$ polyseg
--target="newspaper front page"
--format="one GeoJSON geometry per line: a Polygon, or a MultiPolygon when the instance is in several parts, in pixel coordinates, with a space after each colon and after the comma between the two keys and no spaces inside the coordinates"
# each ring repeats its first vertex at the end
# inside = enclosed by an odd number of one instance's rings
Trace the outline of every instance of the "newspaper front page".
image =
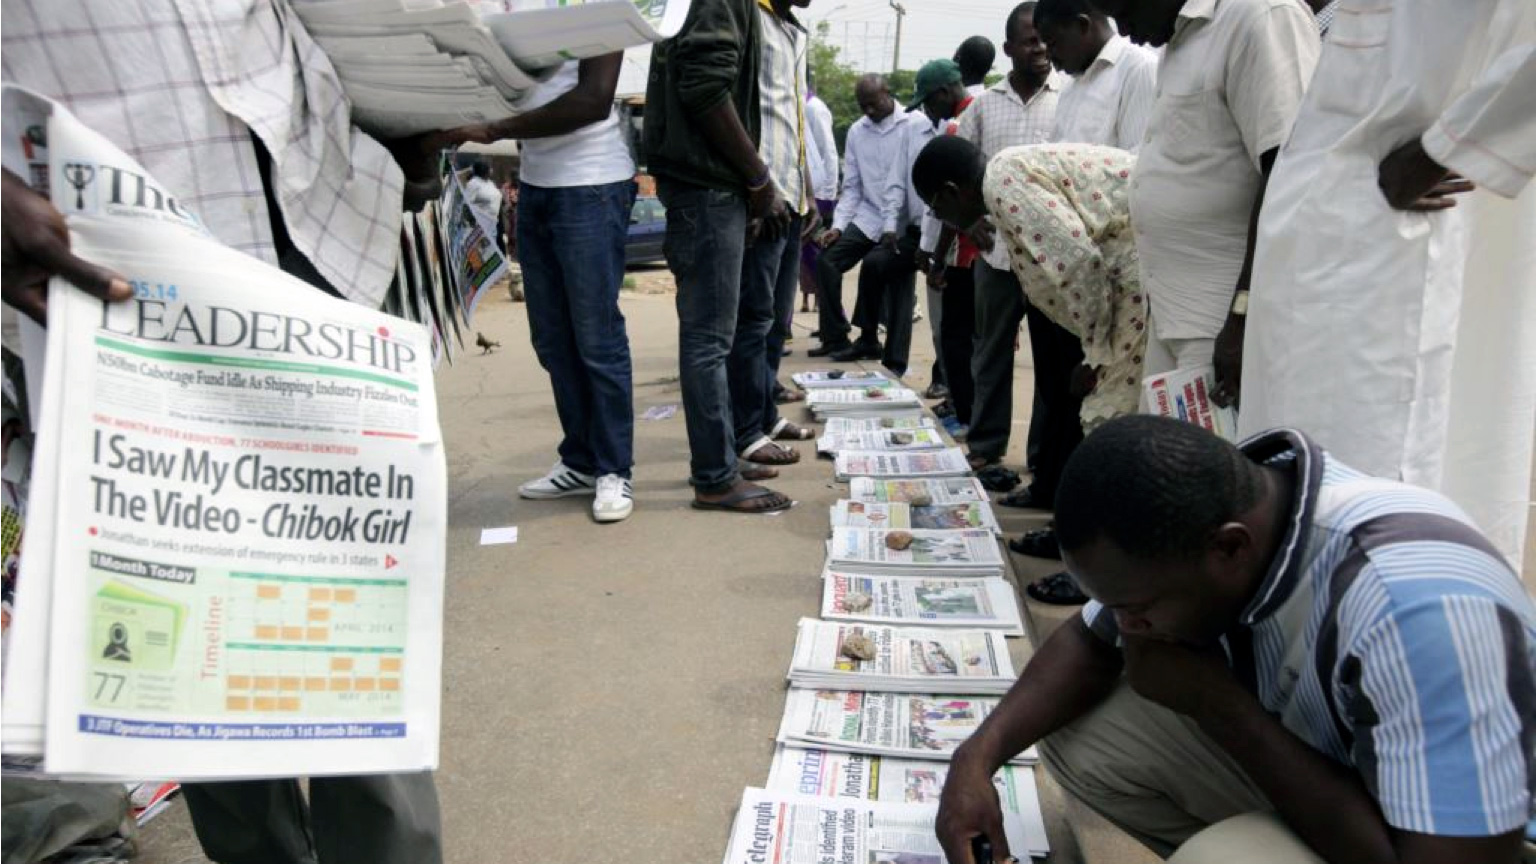
{"type": "MultiPolygon", "coordinates": [[[[811,749],[780,745],[776,748],[766,788],[773,792],[829,798],[849,798],[890,803],[920,804],[936,808],[950,768],[946,763],[811,749]]],[[[1034,769],[1028,766],[1006,765],[993,777],[1001,809],[1006,813],[1018,814],[1027,828],[1031,855],[1047,855],[1046,834],[1034,769]]]]}
{"type": "Polygon", "coordinates": [[[824,434],[833,436],[864,432],[877,432],[893,429],[929,429],[936,428],[933,418],[925,414],[909,417],[879,417],[863,418],[831,417],[826,420],[824,427],[824,434]]]}
{"type": "MultiPolygon", "coordinates": [[[[777,739],[780,743],[819,749],[885,755],[914,759],[948,761],[956,747],[968,739],[998,704],[998,697],[950,695],[925,695],[793,688],[787,692],[786,704],[777,739]]],[[[1039,760],[1033,747],[1011,761],[1015,764],[1028,764],[1039,760]]]]}
{"type": "Polygon", "coordinates": [[[861,386],[894,386],[895,382],[880,370],[844,369],[824,371],[808,371],[796,373],[791,376],[793,382],[803,390],[838,388],[844,389],[861,386]]]}
{"type": "MultiPolygon", "coordinates": [[[[749,788],[745,792],[731,832],[731,840],[724,864],[942,864],[945,860],[935,832],[936,807],[845,799],[804,797],[749,788]]],[[[1044,856],[1045,837],[1034,837],[1017,814],[1005,812],[1002,821],[1011,849],[1044,856]]]]}
{"type": "Polygon", "coordinates": [[[914,479],[888,479],[869,477],[855,477],[850,480],[849,498],[854,501],[876,503],[923,503],[942,505],[970,502],[988,503],[990,498],[978,479],[970,477],[914,479]]]}
{"type": "Polygon", "coordinates": [[[953,575],[1002,576],[1003,561],[997,537],[992,531],[984,529],[946,530],[913,530],[901,532],[911,538],[906,548],[892,548],[891,531],[848,528],[834,528],[828,557],[834,567],[844,567],[856,572],[895,575],[921,570],[930,572],[939,571],[953,575]]]}
{"type": "Polygon", "coordinates": [[[945,579],[926,575],[904,576],[865,576],[830,570],[824,574],[822,617],[831,620],[859,621],[895,625],[935,626],[998,630],[1009,636],[1024,636],[1021,614],[1011,585],[1001,578],[945,579]]]}
{"type": "Polygon", "coordinates": [[[1211,397],[1214,387],[1214,367],[1205,366],[1173,371],[1144,378],[1141,402],[1142,412],[1194,423],[1230,441],[1237,441],[1237,413],[1234,408],[1218,406],[1211,397]]]}
{"type": "Polygon", "coordinates": [[[57,280],[51,288],[43,412],[56,411],[57,424],[39,435],[41,465],[54,467],[36,480],[55,489],[46,690],[25,696],[46,702],[45,770],[67,776],[218,778],[368,773],[430,769],[437,761],[446,478],[427,336],[420,327],[325,295],[275,269],[215,243],[188,211],[129,158],[59,108],[48,121],[54,202],[69,220],[76,254],[123,272],[137,291],[130,302],[106,305],[57,280]]]}
{"type": "Polygon", "coordinates": [[[969,475],[971,469],[962,450],[956,447],[922,452],[885,452],[839,451],[834,461],[838,480],[847,481],[855,477],[900,478],[959,477],[969,475]]]}
{"type": "Polygon", "coordinates": [[[789,678],[793,686],[880,690],[913,693],[937,692],[982,694],[1005,693],[1017,677],[1002,633],[996,631],[924,629],[838,622],[806,618],[800,621],[789,678]],[[854,659],[845,653],[846,642],[855,635],[873,641],[874,659],[854,659]]]}
{"type": "Polygon", "coordinates": [[[889,530],[935,530],[942,531],[976,529],[986,529],[1000,534],[1000,529],[990,505],[978,502],[969,502],[953,504],[935,504],[916,506],[903,502],[877,503],[854,500],[841,500],[831,507],[831,523],[833,528],[889,530]]]}
{"type": "Polygon", "coordinates": [[[823,435],[818,441],[818,451],[822,453],[834,453],[844,451],[895,452],[941,450],[950,446],[937,429],[929,428],[900,430],[896,429],[823,435]]]}

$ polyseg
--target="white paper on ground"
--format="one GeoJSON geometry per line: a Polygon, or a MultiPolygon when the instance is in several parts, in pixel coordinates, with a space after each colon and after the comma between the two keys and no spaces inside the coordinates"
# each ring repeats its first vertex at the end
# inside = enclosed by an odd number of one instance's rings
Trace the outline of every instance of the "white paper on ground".
{"type": "Polygon", "coordinates": [[[480,545],[489,545],[512,544],[518,542],[519,530],[517,526],[506,526],[494,528],[485,528],[481,530],[480,545]]]}

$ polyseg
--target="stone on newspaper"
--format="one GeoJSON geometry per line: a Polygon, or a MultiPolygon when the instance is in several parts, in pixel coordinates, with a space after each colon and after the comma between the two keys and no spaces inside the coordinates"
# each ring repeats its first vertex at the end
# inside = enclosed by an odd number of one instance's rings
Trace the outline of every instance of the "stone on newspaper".
{"type": "Polygon", "coordinates": [[[870,661],[876,658],[876,646],[874,641],[869,637],[862,634],[853,634],[844,638],[840,650],[842,655],[851,659],[866,661],[870,661]]]}
{"type": "Polygon", "coordinates": [[[892,531],[886,534],[885,541],[885,545],[890,549],[896,551],[903,551],[909,549],[915,539],[911,533],[904,531],[892,531]]]}
{"type": "Polygon", "coordinates": [[[843,605],[846,610],[852,612],[859,612],[868,609],[872,604],[873,599],[871,595],[867,593],[858,591],[848,592],[844,597],[843,605]]]}

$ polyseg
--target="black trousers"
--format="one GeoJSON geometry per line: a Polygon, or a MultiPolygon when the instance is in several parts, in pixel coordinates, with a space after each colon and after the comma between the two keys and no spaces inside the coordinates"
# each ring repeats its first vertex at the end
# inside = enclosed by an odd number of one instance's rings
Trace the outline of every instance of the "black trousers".
{"type": "Polygon", "coordinates": [[[867,237],[854,225],[850,224],[842,233],[838,240],[822,252],[817,261],[818,303],[818,326],[822,345],[842,345],[848,343],[851,326],[843,305],[842,288],[844,275],[860,263],[876,245],[875,241],[867,237]]]}
{"type": "Polygon", "coordinates": [[[943,312],[940,316],[940,345],[942,362],[956,416],[961,423],[969,425],[972,418],[975,388],[971,365],[975,342],[975,293],[973,268],[949,267],[945,273],[945,287],[938,293],[943,312]]]}
{"type": "Polygon", "coordinates": [[[899,377],[905,375],[909,364],[916,296],[916,274],[915,257],[919,242],[918,233],[914,230],[905,233],[898,239],[895,250],[877,244],[865,257],[859,282],[859,299],[854,322],[861,327],[858,343],[872,346],[879,343],[879,328],[882,323],[886,326],[886,337],[881,364],[899,377]]]}
{"type": "Polygon", "coordinates": [[[1067,460],[1084,438],[1080,417],[1082,399],[1071,395],[1070,382],[1073,371],[1085,361],[1080,341],[1068,331],[1053,322],[1032,303],[1026,311],[1034,368],[1035,394],[1035,411],[1031,423],[1031,440],[1039,438],[1030,490],[1040,500],[1053,501],[1067,460]]]}
{"type": "Polygon", "coordinates": [[[974,264],[974,314],[976,339],[971,364],[974,381],[974,400],[968,440],[971,455],[991,461],[1004,459],[1008,449],[1012,426],[1015,349],[1019,325],[1024,320],[1026,303],[1021,288],[1011,272],[995,269],[979,259],[974,264]]]}

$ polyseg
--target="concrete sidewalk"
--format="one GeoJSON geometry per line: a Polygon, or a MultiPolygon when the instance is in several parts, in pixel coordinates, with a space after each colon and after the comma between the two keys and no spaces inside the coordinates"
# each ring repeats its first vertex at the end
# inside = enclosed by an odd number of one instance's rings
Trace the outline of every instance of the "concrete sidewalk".
{"type": "MultiPolygon", "coordinates": [[[[817,461],[811,444],[800,446],[804,459],[770,486],[796,497],[801,506],[779,517],[695,512],[689,508],[688,453],[676,376],[676,319],[670,294],[624,295],[634,353],[636,416],[653,406],[680,405],[673,419],[636,423],[636,513],[627,523],[600,527],[589,520],[589,499],[529,503],[516,498],[516,486],[552,465],[560,433],[546,377],[531,353],[524,306],[508,302],[504,292],[486,298],[475,327],[504,347],[486,357],[472,350],[437,376],[450,479],[442,767],[439,776],[449,862],[571,862],[613,858],[632,864],[676,864],[719,861],[742,788],[766,781],[797,619],[818,614],[829,503],[838,497],[829,462],[817,461]],[[480,547],[480,528],[519,525],[521,540],[514,546],[480,547]]],[[[1069,809],[1041,770],[1056,861],[1149,861],[1144,852],[1081,808],[1069,809]],[[1082,852],[1062,823],[1065,813],[1081,823],[1082,852]]],[[[142,861],[186,864],[204,861],[180,803],[145,832],[142,861]]],[[[1021,462],[1030,393],[1026,349],[1020,368],[1013,459],[1021,462]]],[[[926,320],[914,333],[913,384],[922,389],[933,355],[926,320]]],[[[813,314],[801,317],[785,374],[811,365],[804,355],[813,314]]],[[[1012,534],[1040,517],[1002,513],[1012,534]]],[[[1028,645],[1015,639],[1021,661],[1028,645]]]]}

